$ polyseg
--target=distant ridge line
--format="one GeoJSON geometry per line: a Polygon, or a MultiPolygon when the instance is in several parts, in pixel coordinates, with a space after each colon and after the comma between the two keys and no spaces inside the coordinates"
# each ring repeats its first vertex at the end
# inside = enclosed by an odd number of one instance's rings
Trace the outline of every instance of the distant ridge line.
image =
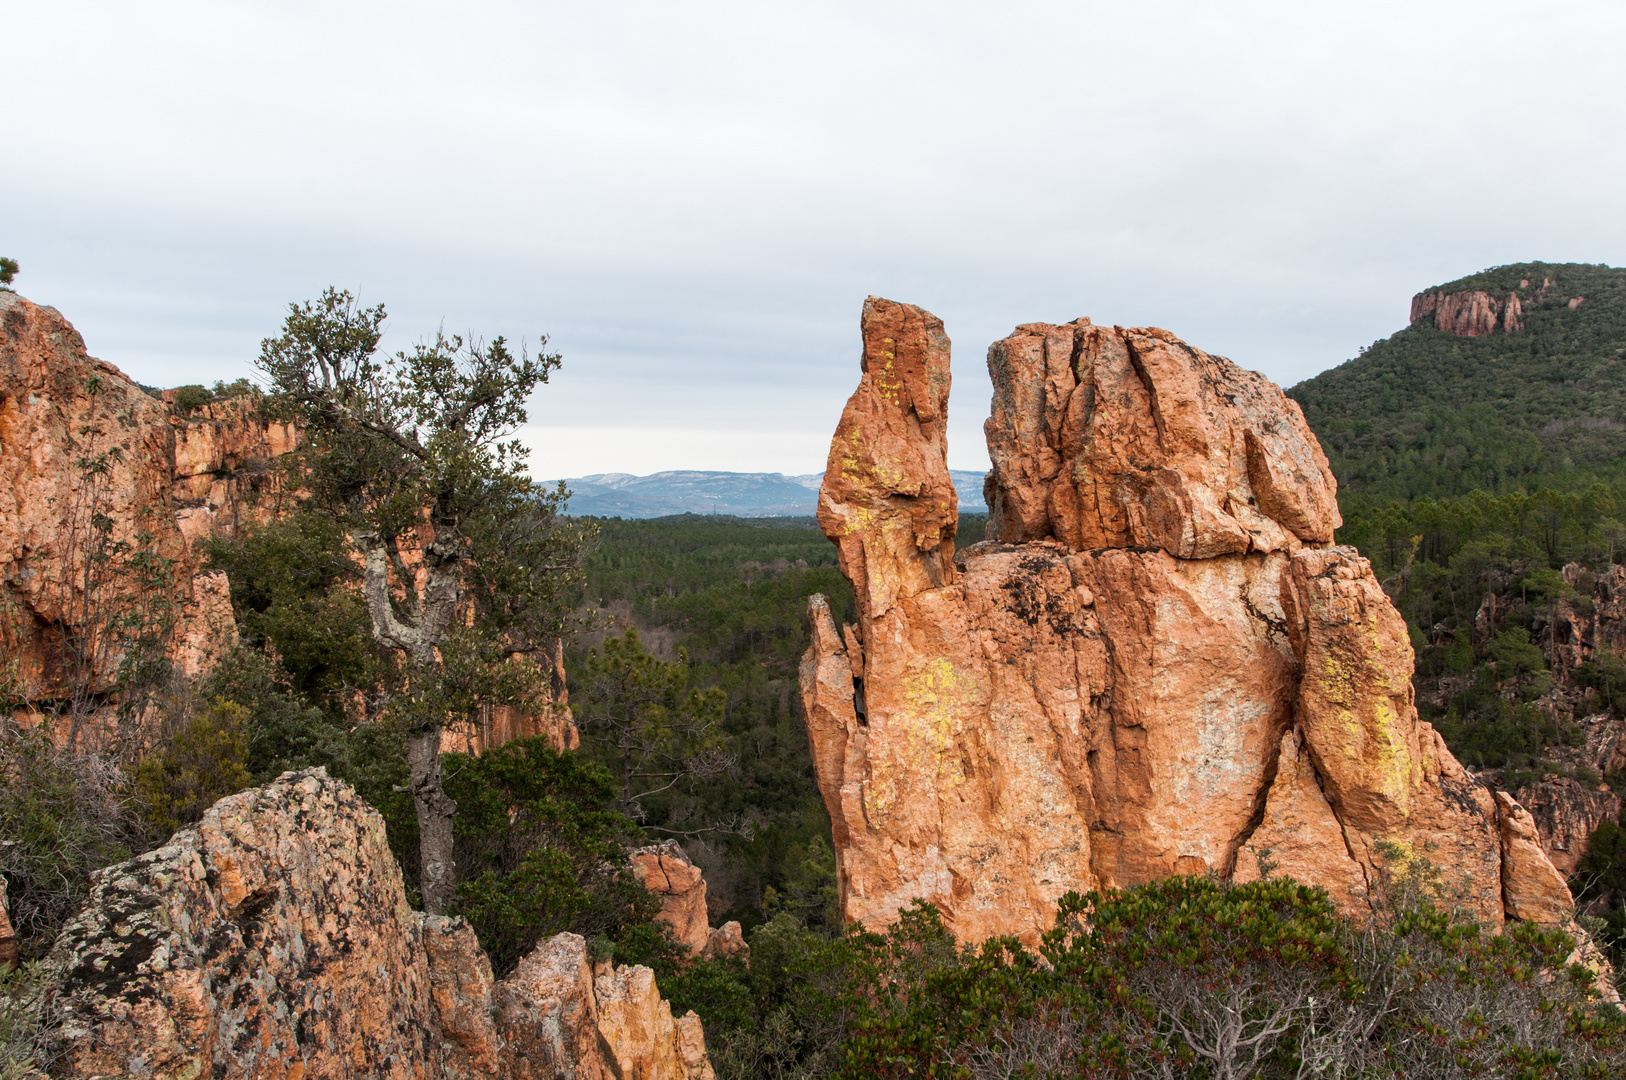
{"type": "MultiPolygon", "coordinates": [[[[573,516],[647,518],[689,513],[728,515],[748,517],[810,516],[817,512],[817,495],[824,473],[795,475],[705,470],[670,470],[642,476],[625,473],[598,473],[563,480],[572,493],[567,512],[573,516]]],[[[987,511],[982,494],[983,472],[950,469],[963,512],[976,513],[987,511]]]]}

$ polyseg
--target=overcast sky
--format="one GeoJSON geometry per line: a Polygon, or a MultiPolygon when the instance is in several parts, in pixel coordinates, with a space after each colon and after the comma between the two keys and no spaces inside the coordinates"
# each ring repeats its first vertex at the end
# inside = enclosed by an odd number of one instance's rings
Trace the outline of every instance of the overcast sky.
{"type": "Polygon", "coordinates": [[[1528,260],[1626,263],[1626,3],[839,3],[201,3],[4,1],[0,90],[6,103],[0,174],[0,252],[20,259],[19,292],[64,311],[97,354],[143,382],[166,386],[249,375],[260,339],[276,331],[287,303],[337,284],[390,307],[388,346],[399,349],[436,328],[551,340],[566,366],[536,398],[527,433],[539,477],[695,468],[820,472],[841,405],[857,380],[859,306],[868,293],[924,305],[944,319],[955,346],[950,465],[985,468],[986,346],[1022,321],[1156,324],[1290,386],[1402,327],[1413,291],[1493,265],[1528,260]]]}

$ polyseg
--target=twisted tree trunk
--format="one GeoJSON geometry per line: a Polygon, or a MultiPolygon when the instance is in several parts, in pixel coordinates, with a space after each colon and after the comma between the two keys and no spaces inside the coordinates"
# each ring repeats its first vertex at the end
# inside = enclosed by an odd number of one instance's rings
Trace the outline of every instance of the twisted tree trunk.
{"type": "MultiPolygon", "coordinates": [[[[386,545],[375,533],[354,537],[353,544],[365,554],[364,590],[375,639],[387,647],[404,652],[409,662],[409,677],[420,685],[433,678],[439,647],[452,624],[461,592],[461,577],[455,547],[436,543],[423,549],[426,577],[420,588],[407,587],[413,611],[408,619],[398,615],[391,600],[390,565],[386,545]]],[[[419,827],[420,889],[425,913],[443,915],[456,887],[453,820],[458,805],[444,790],[439,754],[443,727],[440,716],[419,716],[408,733],[409,782],[419,827]]]]}

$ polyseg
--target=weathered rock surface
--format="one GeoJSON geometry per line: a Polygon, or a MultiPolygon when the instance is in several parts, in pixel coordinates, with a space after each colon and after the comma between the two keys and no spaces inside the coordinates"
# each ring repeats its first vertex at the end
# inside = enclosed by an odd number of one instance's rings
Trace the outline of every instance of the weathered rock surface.
{"type": "Polygon", "coordinates": [[[651,892],[660,897],[662,906],[657,917],[671,928],[674,938],[695,954],[702,953],[708,946],[711,936],[706,898],[706,885],[699,867],[695,866],[675,841],[668,840],[662,843],[634,850],[631,859],[634,875],[651,892]]]}
{"type": "MultiPolygon", "coordinates": [[[[265,421],[249,398],[226,399],[183,410],[173,389],[151,396],[112,365],[89,356],[82,338],[58,311],[0,291],[0,638],[8,658],[17,658],[24,701],[55,698],[78,673],[63,670],[76,654],[63,643],[77,641],[89,658],[85,680],[96,693],[109,690],[122,657],[117,650],[93,645],[98,628],[138,601],[166,600],[175,610],[169,657],[183,676],[196,676],[217,662],[238,639],[227,579],[221,573],[204,571],[193,545],[276,517],[286,506],[277,460],[297,448],[300,434],[293,425],[265,421]],[[130,546],[170,562],[169,582],[150,597],[137,596],[136,574],[92,569],[93,514],[109,522],[104,544],[130,546]],[[80,460],[104,456],[105,466],[93,484],[80,460]]],[[[490,708],[475,728],[448,730],[444,749],[475,753],[518,737],[545,735],[561,750],[580,744],[566,701],[561,641],[552,660],[553,706],[533,716],[511,708],[490,708]]]]}
{"type": "Polygon", "coordinates": [[[1425,856],[1445,867],[1483,920],[1560,917],[1571,898],[1544,857],[1523,847],[1519,824],[1465,773],[1413,707],[1409,636],[1362,557],[1330,543],[1338,521],[1335,481],[1297,406],[1266,380],[1156,330],[1026,324],[989,350],[994,412],[988,423],[990,539],[954,555],[943,438],[949,346],[939,321],[920,309],[872,298],[864,305],[864,372],[833,440],[818,516],[858,597],[859,624],[838,628],[822,596],[809,601],[813,639],[800,674],[815,771],[833,822],[843,915],[880,928],[916,897],[932,901],[962,941],[1012,933],[1030,941],[1050,925],[1061,894],[1179,874],[1258,875],[1260,848],[1280,867],[1359,907],[1382,860],[1425,856]]]}
{"type": "Polygon", "coordinates": [[[703,958],[737,957],[748,963],[750,956],[750,948],[744,937],[741,923],[731,920],[710,931],[707,945],[701,954],[703,958]]]}
{"type": "MultiPolygon", "coordinates": [[[[171,561],[170,584],[160,590],[178,609],[172,656],[188,674],[225,650],[236,638],[223,578],[200,573],[191,542],[214,534],[230,535],[248,517],[271,512],[275,483],[268,464],[297,442],[292,428],[258,420],[246,401],[218,402],[188,416],[145,392],[114,367],[89,356],[82,338],[58,311],[0,291],[0,616],[8,655],[18,659],[24,699],[48,698],[62,687],[63,635],[84,639],[131,588],[127,580],[100,581],[90,563],[93,514],[106,516],[106,545],[124,545],[171,561]],[[84,460],[104,463],[93,480],[84,460]]],[[[100,689],[109,685],[121,657],[115,650],[92,650],[90,679],[100,689]]]]}
{"type": "Polygon", "coordinates": [[[1436,328],[1463,337],[1487,336],[1497,329],[1510,333],[1524,330],[1522,300],[1515,291],[1499,299],[1481,290],[1467,290],[1450,293],[1436,290],[1417,294],[1412,298],[1410,322],[1414,323],[1431,316],[1436,328]]]}
{"type": "Polygon", "coordinates": [[[65,1075],[146,1078],[401,1078],[458,1080],[567,1077],[654,1080],[699,1080],[711,1076],[698,1017],[673,1018],[646,968],[604,966],[595,980],[581,937],[564,933],[541,943],[508,979],[494,985],[490,965],[465,920],[421,915],[408,908],[400,874],[385,842],[383,821],[346,786],[318,769],[286,774],[271,784],[223,799],[163,848],[98,873],[87,908],[64,929],[51,958],[64,974],[60,992],[65,1075]]]}
{"type": "Polygon", "coordinates": [[[1621,795],[1606,788],[1586,785],[1572,778],[1549,776],[1540,781],[1523,786],[1516,793],[1517,801],[1527,809],[1534,822],[1543,849],[1558,872],[1567,878],[1574,874],[1591,835],[1602,822],[1618,820],[1622,806],[1621,795]]]}
{"type": "Polygon", "coordinates": [[[87,908],[64,929],[52,956],[62,969],[67,1071],[78,1076],[282,1076],[299,1066],[311,1076],[415,1077],[435,1056],[430,986],[420,936],[379,818],[346,786],[313,769],[225,799],[160,849],[97,873],[87,908]]]}

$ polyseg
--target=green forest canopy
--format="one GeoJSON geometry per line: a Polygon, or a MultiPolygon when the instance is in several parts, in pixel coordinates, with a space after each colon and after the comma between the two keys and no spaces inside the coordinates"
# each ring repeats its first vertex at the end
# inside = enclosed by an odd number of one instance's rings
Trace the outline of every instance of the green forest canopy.
{"type": "Polygon", "coordinates": [[[1533,262],[1498,267],[1436,287],[1443,292],[1481,289],[1500,299],[1514,291],[1521,297],[1525,330],[1476,338],[1457,337],[1424,319],[1364,349],[1358,357],[1289,389],[1324,447],[1340,486],[1340,502],[1347,517],[1390,499],[1455,496],[1478,490],[1496,493],[1543,488],[1576,491],[1597,482],[1626,479],[1626,268],[1533,262]]]}

